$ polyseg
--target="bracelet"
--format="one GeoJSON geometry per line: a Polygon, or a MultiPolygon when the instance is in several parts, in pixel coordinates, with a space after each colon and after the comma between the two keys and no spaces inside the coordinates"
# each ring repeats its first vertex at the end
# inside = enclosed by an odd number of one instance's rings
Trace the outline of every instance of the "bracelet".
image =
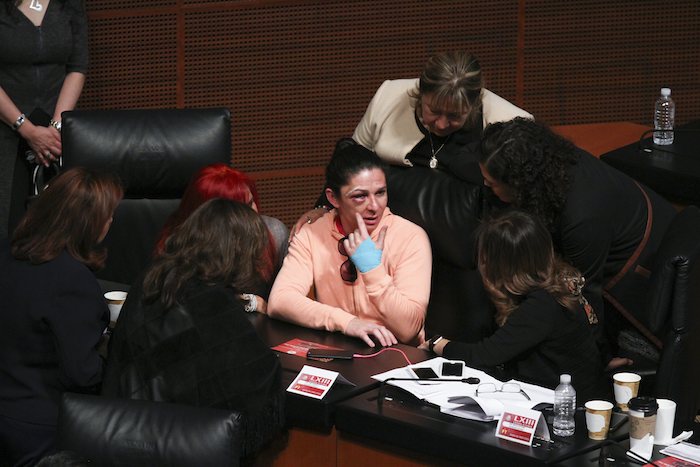
{"type": "Polygon", "coordinates": [[[437,335],[439,336],[435,336],[429,340],[428,345],[430,351],[433,352],[434,352],[434,348],[437,343],[443,339],[443,336],[437,335]]]}
{"type": "Polygon", "coordinates": [[[244,310],[249,313],[256,311],[257,307],[257,296],[253,294],[249,294],[245,293],[240,296],[244,299],[248,301],[248,303],[244,306],[244,310]]]}
{"type": "Polygon", "coordinates": [[[51,126],[56,129],[60,134],[62,126],[62,125],[61,121],[50,120],[50,126],[51,126]]]}
{"type": "Polygon", "coordinates": [[[319,209],[323,209],[328,212],[329,212],[334,208],[323,205],[319,205],[315,207],[314,210],[319,209]]]}
{"type": "Polygon", "coordinates": [[[24,124],[26,120],[26,116],[23,112],[16,120],[12,126],[12,127],[14,131],[18,131],[23,124],[24,124]]]}

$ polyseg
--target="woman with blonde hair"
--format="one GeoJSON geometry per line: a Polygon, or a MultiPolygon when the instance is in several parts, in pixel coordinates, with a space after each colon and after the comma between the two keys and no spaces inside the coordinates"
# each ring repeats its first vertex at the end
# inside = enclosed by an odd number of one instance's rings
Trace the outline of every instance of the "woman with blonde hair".
{"type": "Polygon", "coordinates": [[[591,328],[597,318],[581,294],[584,279],[576,269],[561,260],[555,255],[550,234],[541,222],[525,212],[509,211],[485,223],[478,231],[477,246],[478,266],[485,287],[497,310],[496,319],[498,328],[492,336],[475,343],[461,343],[435,336],[423,346],[449,359],[463,360],[470,366],[486,369],[504,365],[504,376],[553,388],[558,384],[560,374],[570,373],[574,384],[583,401],[605,394],[602,366],[591,328]]]}

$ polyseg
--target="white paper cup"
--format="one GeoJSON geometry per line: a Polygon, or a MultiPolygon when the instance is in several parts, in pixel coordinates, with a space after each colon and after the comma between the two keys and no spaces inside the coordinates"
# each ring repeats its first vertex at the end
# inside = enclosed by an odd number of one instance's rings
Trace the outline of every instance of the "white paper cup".
{"type": "Polygon", "coordinates": [[[585,407],[586,411],[585,416],[588,433],[589,438],[595,440],[605,440],[607,437],[613,406],[613,404],[607,401],[599,400],[594,400],[586,402],[585,407]]]}
{"type": "Polygon", "coordinates": [[[640,382],[641,380],[641,376],[635,373],[628,373],[625,372],[621,373],[617,373],[613,375],[614,385],[613,387],[616,404],[621,410],[627,412],[629,407],[627,405],[630,399],[637,396],[640,382]]]}
{"type": "Polygon", "coordinates": [[[116,323],[120,313],[120,311],[127,297],[127,292],[121,291],[112,291],[104,294],[104,297],[107,303],[110,313],[110,323],[116,323]]]}
{"type": "Polygon", "coordinates": [[[675,418],[676,406],[677,405],[674,401],[666,399],[657,399],[658,407],[655,428],[655,439],[654,444],[662,445],[666,445],[670,444],[673,438],[673,431],[675,418]]]}

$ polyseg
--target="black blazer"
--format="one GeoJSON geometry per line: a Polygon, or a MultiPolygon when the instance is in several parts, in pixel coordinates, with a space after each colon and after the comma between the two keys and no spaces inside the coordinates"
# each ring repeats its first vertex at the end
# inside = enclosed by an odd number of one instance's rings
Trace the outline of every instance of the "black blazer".
{"type": "Polygon", "coordinates": [[[101,381],[103,362],[97,351],[97,345],[109,319],[109,313],[97,280],[88,268],[64,251],[54,260],[36,265],[11,257],[9,241],[1,241],[0,246],[0,296],[2,300],[2,312],[0,316],[0,414],[23,421],[56,426],[60,398],[63,391],[83,392],[96,389],[96,385],[101,381]]]}

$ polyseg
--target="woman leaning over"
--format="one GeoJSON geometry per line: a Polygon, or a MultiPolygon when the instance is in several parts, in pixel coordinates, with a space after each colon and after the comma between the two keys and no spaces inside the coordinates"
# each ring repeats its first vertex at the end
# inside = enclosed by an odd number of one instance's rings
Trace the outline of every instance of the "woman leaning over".
{"type": "Polygon", "coordinates": [[[424,230],[393,213],[387,207],[388,196],[383,163],[374,153],[357,144],[337,150],[326,169],[326,195],[334,207],[330,214],[303,228],[293,239],[286,259],[271,292],[268,314],[309,327],[340,332],[363,339],[369,346],[375,346],[370,337],[375,337],[383,346],[397,342],[420,344],[424,339],[423,329],[431,281],[431,262],[430,245],[424,230]],[[313,288],[315,300],[308,297],[313,288]]]}
{"type": "Polygon", "coordinates": [[[552,388],[557,386],[560,374],[569,373],[582,401],[605,395],[602,365],[589,322],[590,308],[581,294],[583,278],[576,269],[563,262],[555,255],[550,234],[536,218],[524,212],[509,211],[486,223],[479,229],[477,238],[478,266],[485,287],[497,310],[496,320],[499,327],[493,335],[476,343],[460,343],[436,336],[422,346],[446,358],[463,360],[469,365],[487,370],[503,364],[505,378],[513,378],[552,388]]]}
{"type": "Polygon", "coordinates": [[[597,327],[604,358],[613,367],[629,362],[625,359],[610,359],[616,352],[619,330],[628,326],[622,316],[639,317],[634,311],[644,309],[645,292],[654,255],[668,226],[676,213],[672,205],[650,189],[575,146],[543,125],[526,119],[514,119],[513,121],[493,124],[484,130],[483,152],[480,164],[485,183],[501,201],[537,216],[552,234],[556,251],[567,261],[579,269],[586,278],[584,293],[596,312],[600,321],[597,327]]]}
{"type": "Polygon", "coordinates": [[[261,341],[246,314],[239,294],[265,279],[259,267],[269,240],[267,230],[259,215],[248,206],[225,199],[212,199],[196,209],[167,239],[162,253],[156,257],[144,277],[131,288],[112,336],[102,392],[108,396],[169,402],[239,411],[243,415],[241,452],[243,457],[250,457],[275,436],[283,424],[283,393],[280,381],[280,367],[276,355],[261,341]]]}
{"type": "Polygon", "coordinates": [[[93,391],[101,380],[103,363],[97,351],[97,345],[108,323],[109,315],[100,287],[92,272],[104,264],[107,252],[98,247],[110,227],[113,213],[124,191],[114,177],[84,169],[76,168],[59,175],[31,206],[14,233],[11,244],[5,240],[0,243],[0,295],[3,300],[0,329],[0,459],[11,465],[31,464],[52,450],[56,430],[58,406],[62,391],[93,391]]]}
{"type": "Polygon", "coordinates": [[[5,124],[0,126],[0,240],[8,235],[8,217],[11,231],[23,214],[29,177],[24,153],[18,154],[21,139],[26,140],[38,163],[48,165],[62,154],[60,131],[62,111],[73,110],[82,91],[88,64],[87,19],[83,0],[0,0],[0,120],[5,124]]]}

